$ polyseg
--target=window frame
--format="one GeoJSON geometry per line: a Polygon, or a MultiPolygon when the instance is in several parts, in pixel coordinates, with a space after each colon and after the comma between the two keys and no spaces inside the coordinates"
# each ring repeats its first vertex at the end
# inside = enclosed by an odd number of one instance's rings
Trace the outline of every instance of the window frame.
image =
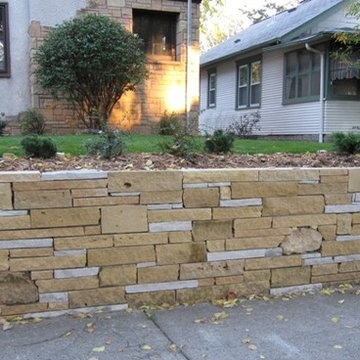
{"type": "Polygon", "coordinates": [[[216,108],[217,90],[217,73],[216,69],[209,69],[208,72],[208,77],[207,96],[207,106],[209,109],[214,108],[216,108]],[[212,104],[210,101],[211,97],[210,96],[210,92],[214,92],[214,101],[212,104]],[[214,78],[215,80],[215,84],[214,88],[211,88],[211,79],[214,78]]]}
{"type": "Polygon", "coordinates": [[[10,47],[9,26],[9,7],[8,3],[0,2],[0,8],[2,8],[4,12],[4,43],[4,52],[5,66],[5,70],[0,70],[0,78],[9,78],[10,76],[10,47]]]}
{"type": "Polygon", "coordinates": [[[258,56],[246,59],[236,62],[236,90],[235,109],[238,110],[261,108],[262,77],[262,65],[263,65],[261,56],[258,56]],[[252,83],[252,65],[257,63],[261,65],[260,66],[259,81],[252,83]],[[258,103],[252,103],[252,90],[253,86],[259,86],[260,96],[258,103]],[[247,81],[246,85],[244,84],[240,84],[240,70],[247,68],[247,81]],[[246,89],[246,104],[240,104],[240,98],[239,100],[240,93],[240,89],[246,89]]]}

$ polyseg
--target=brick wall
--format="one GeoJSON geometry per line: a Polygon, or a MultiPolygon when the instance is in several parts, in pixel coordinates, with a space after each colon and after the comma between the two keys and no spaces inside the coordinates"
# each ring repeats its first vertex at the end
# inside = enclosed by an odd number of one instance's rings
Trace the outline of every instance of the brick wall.
{"type": "Polygon", "coordinates": [[[239,296],[253,294],[277,294],[286,291],[319,288],[328,283],[360,280],[360,169],[334,169],[197,170],[138,172],[67,171],[50,173],[28,172],[0,172],[0,307],[2,316],[21,314],[28,316],[56,315],[65,312],[83,312],[101,306],[117,309],[149,303],[165,303],[202,301],[225,297],[230,291],[239,296]]]}

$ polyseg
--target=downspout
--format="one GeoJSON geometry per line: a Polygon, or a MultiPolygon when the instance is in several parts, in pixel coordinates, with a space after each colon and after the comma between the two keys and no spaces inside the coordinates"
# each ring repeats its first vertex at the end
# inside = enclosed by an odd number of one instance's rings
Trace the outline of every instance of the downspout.
{"type": "Polygon", "coordinates": [[[317,49],[313,48],[307,43],[306,42],[305,47],[308,51],[309,51],[314,53],[320,55],[321,60],[320,69],[320,112],[319,133],[319,143],[323,143],[324,131],[324,116],[325,86],[324,82],[325,78],[325,52],[323,52],[317,49]]]}
{"type": "Polygon", "coordinates": [[[192,28],[192,0],[188,0],[187,15],[187,41],[186,64],[186,87],[185,92],[186,100],[185,98],[186,110],[186,129],[188,133],[190,131],[190,127],[191,95],[190,91],[191,69],[191,46],[192,40],[191,42],[192,28]]]}

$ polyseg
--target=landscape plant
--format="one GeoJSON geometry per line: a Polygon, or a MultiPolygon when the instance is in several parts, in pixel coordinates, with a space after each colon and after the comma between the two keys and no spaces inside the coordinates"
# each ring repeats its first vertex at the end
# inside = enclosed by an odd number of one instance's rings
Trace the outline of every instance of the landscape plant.
{"type": "Polygon", "coordinates": [[[168,113],[166,110],[164,114],[160,119],[158,125],[157,123],[158,130],[158,134],[161,135],[174,135],[180,131],[181,131],[184,125],[181,119],[178,114],[174,113],[176,112],[168,113]]]}
{"type": "Polygon", "coordinates": [[[218,154],[231,152],[231,150],[233,146],[235,138],[233,133],[231,132],[225,131],[221,129],[217,129],[219,130],[215,130],[213,134],[208,136],[206,140],[205,141],[205,147],[208,152],[218,154]]]}
{"type": "Polygon", "coordinates": [[[347,154],[353,154],[360,153],[360,135],[353,132],[346,133],[342,132],[335,132],[332,136],[332,140],[334,144],[335,148],[338,153],[347,154]]]}
{"type": "Polygon", "coordinates": [[[255,130],[259,131],[260,129],[259,122],[260,124],[261,117],[260,113],[261,112],[257,111],[256,112],[245,114],[241,116],[240,116],[239,120],[237,120],[230,124],[230,125],[227,129],[228,132],[232,133],[236,136],[241,138],[245,138],[251,136],[255,130]]]}
{"type": "Polygon", "coordinates": [[[35,135],[30,135],[23,138],[20,143],[25,152],[25,156],[30,157],[39,158],[43,158],[45,159],[55,157],[57,152],[57,147],[53,140],[49,138],[46,138],[35,135]]]}
{"type": "Polygon", "coordinates": [[[2,136],[4,132],[4,130],[6,127],[8,123],[5,119],[5,113],[1,112],[0,112],[0,136],[2,136]]]}
{"type": "Polygon", "coordinates": [[[107,17],[95,14],[91,14],[86,16],[67,21],[54,28],[39,48],[35,55],[35,62],[37,67],[35,72],[38,82],[42,88],[48,91],[57,99],[66,99],[74,109],[79,119],[89,128],[100,128],[107,123],[110,114],[114,106],[125,92],[132,90],[146,77],[145,55],[141,48],[142,40],[127,30],[120,24],[111,20],[107,17]]]}
{"type": "Polygon", "coordinates": [[[45,118],[41,112],[40,114],[40,111],[36,109],[31,108],[18,115],[18,121],[20,129],[21,134],[24,135],[40,135],[44,134],[45,128],[45,118]]]}

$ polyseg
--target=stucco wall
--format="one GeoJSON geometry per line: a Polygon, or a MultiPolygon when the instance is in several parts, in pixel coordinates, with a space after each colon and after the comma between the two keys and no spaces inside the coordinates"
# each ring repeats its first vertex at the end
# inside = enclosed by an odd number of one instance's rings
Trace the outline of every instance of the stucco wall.
{"type": "Polygon", "coordinates": [[[182,171],[126,172],[72,171],[48,173],[30,172],[0,172],[0,312],[4,317],[23,313],[27,316],[53,316],[69,312],[93,310],[100,306],[118,309],[149,303],[186,303],[226,297],[230,291],[239,296],[254,294],[280,294],[284,292],[317,289],[328,283],[360,280],[360,168],[324,169],[186,170],[182,171]]]}

